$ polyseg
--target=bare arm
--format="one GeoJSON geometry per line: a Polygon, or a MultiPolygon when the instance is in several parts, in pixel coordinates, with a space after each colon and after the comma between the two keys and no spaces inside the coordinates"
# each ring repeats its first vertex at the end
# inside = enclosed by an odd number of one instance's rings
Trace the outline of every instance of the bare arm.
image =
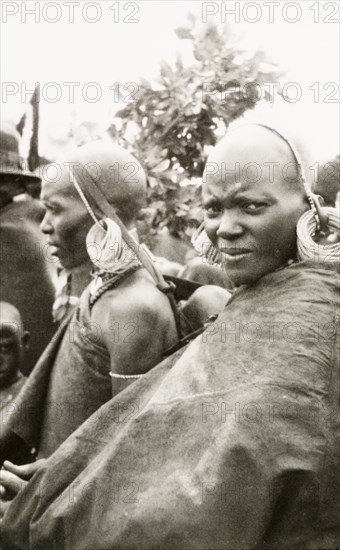
{"type": "MultiPolygon", "coordinates": [[[[163,353],[168,346],[170,333],[171,344],[175,338],[175,328],[173,316],[168,304],[167,298],[159,293],[158,289],[151,289],[150,293],[139,291],[133,292],[126,290],[116,293],[97,303],[93,309],[93,319],[101,328],[102,342],[110,354],[110,367],[112,373],[127,376],[144,374],[161,361],[163,353]]],[[[112,377],[112,396],[116,395],[131,383],[136,378],[126,378],[112,377]]]]}

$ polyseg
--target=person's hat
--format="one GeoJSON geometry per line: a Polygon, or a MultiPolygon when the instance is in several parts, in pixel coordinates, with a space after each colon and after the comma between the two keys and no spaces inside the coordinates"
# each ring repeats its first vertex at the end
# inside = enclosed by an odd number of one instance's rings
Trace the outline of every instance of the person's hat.
{"type": "Polygon", "coordinates": [[[19,153],[19,147],[20,135],[10,123],[2,123],[0,130],[0,174],[15,177],[24,183],[25,182],[29,182],[36,183],[41,181],[41,178],[36,174],[26,169],[24,160],[19,153]]]}

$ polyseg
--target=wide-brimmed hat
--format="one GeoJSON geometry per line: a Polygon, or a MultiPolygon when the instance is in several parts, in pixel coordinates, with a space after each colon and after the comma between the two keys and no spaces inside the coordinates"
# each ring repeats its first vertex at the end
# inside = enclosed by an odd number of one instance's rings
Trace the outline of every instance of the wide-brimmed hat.
{"type": "Polygon", "coordinates": [[[23,183],[37,183],[41,181],[40,177],[27,169],[25,161],[19,154],[19,149],[20,135],[10,123],[2,123],[0,129],[0,175],[12,176],[23,183]]]}

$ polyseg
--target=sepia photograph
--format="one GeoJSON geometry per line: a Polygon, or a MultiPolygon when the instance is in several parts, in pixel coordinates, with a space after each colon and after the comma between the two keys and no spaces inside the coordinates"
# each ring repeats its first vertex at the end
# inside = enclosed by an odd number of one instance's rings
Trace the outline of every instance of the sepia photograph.
{"type": "Polygon", "coordinates": [[[1,80],[0,159],[0,550],[340,550],[340,0],[213,0],[64,1],[2,0],[0,7],[1,80]]]}

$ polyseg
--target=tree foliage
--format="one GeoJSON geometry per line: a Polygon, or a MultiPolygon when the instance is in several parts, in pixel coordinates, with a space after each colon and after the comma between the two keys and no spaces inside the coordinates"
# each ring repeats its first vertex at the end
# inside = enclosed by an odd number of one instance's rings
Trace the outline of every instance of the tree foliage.
{"type": "Polygon", "coordinates": [[[209,149],[225,131],[230,122],[242,115],[246,110],[254,107],[259,97],[258,86],[277,77],[275,65],[269,61],[263,52],[257,52],[251,55],[240,48],[229,26],[220,27],[215,24],[200,24],[193,15],[188,15],[188,26],[178,28],[175,32],[180,39],[190,41],[193,54],[193,61],[190,66],[185,66],[180,55],[173,66],[165,62],[161,62],[159,78],[151,82],[141,78],[136,96],[116,114],[121,127],[118,131],[113,124],[111,131],[123,146],[128,147],[141,162],[146,170],[149,186],[148,206],[144,213],[147,219],[150,232],[154,234],[166,225],[172,234],[182,238],[188,235],[193,224],[198,224],[200,217],[199,199],[200,195],[200,180],[209,149]]]}

